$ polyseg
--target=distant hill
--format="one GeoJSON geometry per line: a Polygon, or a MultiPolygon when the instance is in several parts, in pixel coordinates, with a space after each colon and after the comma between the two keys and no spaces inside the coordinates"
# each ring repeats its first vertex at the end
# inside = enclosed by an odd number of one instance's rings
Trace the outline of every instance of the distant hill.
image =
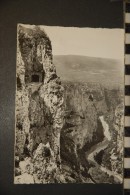
{"type": "Polygon", "coordinates": [[[53,60],[56,67],[57,73],[61,78],[62,80],[67,81],[71,81],[90,82],[109,83],[123,83],[123,64],[117,60],[111,59],[100,58],[83,56],[73,55],[56,55],[53,60]]]}

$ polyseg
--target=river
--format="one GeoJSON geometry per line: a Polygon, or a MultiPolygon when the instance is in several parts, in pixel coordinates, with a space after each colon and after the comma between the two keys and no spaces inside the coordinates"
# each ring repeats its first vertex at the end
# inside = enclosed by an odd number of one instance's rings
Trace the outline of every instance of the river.
{"type": "Polygon", "coordinates": [[[110,176],[112,176],[116,179],[119,180],[120,184],[122,181],[122,177],[120,175],[113,172],[107,168],[103,166],[98,164],[95,160],[94,157],[101,151],[107,148],[108,145],[110,140],[111,140],[111,135],[109,130],[109,126],[105,120],[104,121],[104,116],[100,116],[99,118],[102,124],[104,131],[104,140],[101,142],[100,142],[92,147],[91,147],[90,151],[86,153],[86,157],[89,163],[95,166],[98,166],[100,170],[106,173],[110,176]]]}

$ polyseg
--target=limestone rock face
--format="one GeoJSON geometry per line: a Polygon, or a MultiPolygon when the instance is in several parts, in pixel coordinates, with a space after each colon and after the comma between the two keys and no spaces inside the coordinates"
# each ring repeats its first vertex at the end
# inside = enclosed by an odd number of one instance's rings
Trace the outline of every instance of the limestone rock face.
{"type": "MultiPolygon", "coordinates": [[[[101,113],[103,114],[107,111],[107,106],[105,101],[104,94],[99,85],[94,86],[90,86],[86,83],[75,82],[63,82],[64,90],[65,117],[64,127],[61,132],[61,154],[63,170],[66,172],[66,167],[68,167],[69,177],[68,182],[71,182],[70,177],[71,174],[75,172],[75,176],[71,178],[76,180],[72,182],[83,182],[87,183],[88,181],[87,179],[86,181],[87,175],[83,178],[81,174],[82,172],[87,174],[89,167],[85,157],[85,152],[89,151],[90,147],[101,141],[104,137],[103,133],[103,129],[98,118],[101,113]]],[[[67,177],[65,174],[65,178],[67,177]]]]}
{"type": "Polygon", "coordinates": [[[16,132],[15,151],[15,155],[16,159],[15,164],[16,169],[20,169],[21,175],[16,178],[16,183],[26,183],[24,178],[26,174],[30,174],[27,183],[45,183],[50,182],[54,183],[58,174],[60,170],[60,132],[62,128],[63,124],[64,107],[63,106],[63,88],[59,78],[56,74],[56,70],[52,60],[52,51],[51,42],[45,32],[38,27],[34,26],[30,27],[23,25],[18,25],[17,52],[17,79],[16,102],[16,132]],[[24,174],[21,170],[20,163],[25,161],[25,158],[30,158],[30,163],[33,164],[32,170],[31,174],[26,171],[26,168],[24,174]]]}
{"type": "MultiPolygon", "coordinates": [[[[60,146],[61,148],[61,152],[62,166],[66,181],[70,183],[93,183],[92,177],[93,175],[90,164],[87,159],[88,155],[94,147],[98,148],[105,138],[105,128],[101,122],[100,117],[104,116],[106,122],[109,127],[109,134],[113,137],[108,142],[108,147],[95,155],[96,161],[109,169],[111,169],[117,173],[121,175],[122,167],[121,168],[122,160],[122,149],[123,113],[123,108],[121,96],[122,92],[118,89],[105,87],[97,83],[91,83],[63,81],[62,84],[64,87],[64,95],[65,113],[64,126],[61,132],[61,142],[60,146]],[[117,159],[118,156],[119,162],[117,159]]],[[[100,182],[102,183],[105,176],[104,172],[99,171],[100,182]],[[102,172],[103,176],[100,176],[102,172]]],[[[94,175],[96,175],[97,171],[94,167],[94,175]]],[[[113,182],[113,178],[107,181],[109,182],[113,182]]],[[[94,179],[96,176],[93,178],[95,183],[98,181],[94,179]]]]}
{"type": "Polygon", "coordinates": [[[16,103],[15,155],[15,183],[20,184],[24,183],[28,184],[59,183],[100,183],[104,182],[113,183],[115,178],[112,175],[117,174],[122,177],[122,156],[123,152],[122,147],[123,113],[122,97],[123,91],[112,86],[105,86],[96,82],[88,83],[81,81],[73,81],[63,80],[61,86],[61,79],[57,76],[55,66],[53,63],[52,48],[50,39],[41,27],[37,26],[18,25],[17,50],[17,74],[16,103]],[[107,139],[105,132],[109,133],[111,139],[107,139]],[[111,178],[105,173],[104,168],[109,173],[111,173],[111,178]],[[105,122],[106,126],[103,125],[105,122]]]}

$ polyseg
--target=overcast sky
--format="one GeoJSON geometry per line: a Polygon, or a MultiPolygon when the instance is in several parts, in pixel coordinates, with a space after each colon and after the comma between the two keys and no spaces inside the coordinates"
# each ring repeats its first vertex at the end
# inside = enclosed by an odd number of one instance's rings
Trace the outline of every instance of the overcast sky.
{"type": "Polygon", "coordinates": [[[80,55],[106,58],[119,59],[123,59],[124,57],[124,30],[122,29],[112,29],[92,28],[86,28],[66,27],[58,27],[42,26],[42,27],[45,31],[49,37],[52,43],[53,56],[54,55],[69,55],[67,54],[80,55]]]}
{"type": "MultiPolygon", "coordinates": [[[[109,58],[114,59],[118,59],[123,61],[124,55],[124,30],[122,29],[116,29],[96,28],[85,28],[69,27],[43,26],[39,26],[42,27],[40,28],[45,30],[45,31],[49,37],[52,43],[52,51],[53,55],[81,55],[93,57],[109,58]]],[[[27,26],[32,28],[35,26],[33,25],[25,25],[27,28],[27,26]]]]}

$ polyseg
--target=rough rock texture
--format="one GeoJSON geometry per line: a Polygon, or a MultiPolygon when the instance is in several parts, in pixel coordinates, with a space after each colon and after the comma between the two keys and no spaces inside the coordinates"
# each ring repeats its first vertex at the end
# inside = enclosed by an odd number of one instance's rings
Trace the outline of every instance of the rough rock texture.
{"type": "Polygon", "coordinates": [[[64,111],[63,104],[63,88],[61,84],[60,80],[56,74],[56,70],[52,60],[52,50],[51,43],[45,32],[38,27],[34,26],[30,27],[26,27],[25,25],[18,25],[17,53],[17,80],[16,103],[16,131],[15,154],[15,165],[16,169],[15,172],[17,176],[15,179],[15,183],[52,183],[56,182],[60,169],[60,132],[62,128],[63,124],[63,115],[64,111]],[[23,173],[20,166],[21,161],[25,164],[25,167],[32,166],[32,171],[27,171],[27,167],[23,173]],[[29,174],[30,181],[25,181],[26,174],[29,174]],[[30,159],[29,163],[25,163],[26,158],[30,159]]]}
{"type": "MultiPolygon", "coordinates": [[[[111,87],[109,88],[103,87],[102,85],[94,83],[73,82],[67,81],[69,82],[62,82],[64,89],[65,116],[64,126],[61,132],[61,155],[63,172],[65,173],[65,177],[68,182],[85,183],[90,183],[95,182],[89,173],[89,170],[91,167],[86,158],[87,153],[97,144],[103,141],[104,137],[104,130],[100,120],[99,121],[99,116],[104,116],[109,126],[110,130],[110,135],[114,138],[114,142],[111,140],[107,148],[102,152],[101,150],[101,156],[99,153],[99,162],[105,164],[103,165],[109,168],[113,167],[113,163],[109,162],[113,154],[114,156],[114,150],[120,150],[122,146],[122,137],[123,125],[122,121],[123,111],[122,100],[121,96],[123,91],[111,87]],[[118,119],[117,124],[115,128],[115,123],[118,119]],[[118,143],[118,146],[115,145],[118,143]],[[66,177],[69,176],[69,179],[66,177]]],[[[111,183],[115,182],[112,177],[109,180],[109,175],[106,174],[100,171],[102,176],[98,182],[105,182],[105,177],[108,176],[107,181],[111,183]]],[[[122,164],[122,156],[119,152],[115,155],[119,157],[114,160],[116,169],[118,169],[117,164],[122,164]]],[[[121,172],[123,168],[119,168],[121,172]]],[[[94,174],[96,178],[96,171],[94,174]]],[[[97,159],[95,155],[96,161],[97,159]]]]}
{"type": "Polygon", "coordinates": [[[118,183],[113,176],[113,173],[122,175],[122,156],[123,152],[122,147],[122,140],[123,120],[122,89],[110,86],[106,87],[97,83],[88,83],[81,81],[77,82],[69,81],[64,81],[61,86],[60,78],[57,76],[55,67],[53,63],[52,49],[51,42],[45,32],[38,26],[34,26],[18,25],[17,60],[17,79],[16,102],[16,129],[15,152],[15,183],[27,183],[25,184],[34,183],[100,183],[104,182],[113,183],[118,183]],[[100,119],[101,115],[108,126],[109,132],[111,139],[107,140],[104,134],[104,128],[100,119]],[[99,149],[99,153],[94,155],[95,164],[93,164],[87,159],[91,152],[97,149],[99,149]],[[107,171],[106,173],[98,168],[101,164],[107,171]],[[103,142],[107,144],[103,148],[103,142]],[[109,170],[111,173],[111,178],[109,175],[109,170]],[[106,139],[107,143],[103,141],[106,139]]]}
{"type": "Polygon", "coordinates": [[[105,114],[105,119],[107,122],[108,123],[111,135],[111,140],[108,147],[105,151],[105,153],[102,160],[102,163],[107,167],[114,172],[119,174],[122,175],[123,167],[122,168],[123,162],[123,136],[124,118],[124,114],[123,91],[121,88],[117,88],[119,89],[109,90],[105,91],[106,99],[109,108],[109,112],[105,114]]]}

